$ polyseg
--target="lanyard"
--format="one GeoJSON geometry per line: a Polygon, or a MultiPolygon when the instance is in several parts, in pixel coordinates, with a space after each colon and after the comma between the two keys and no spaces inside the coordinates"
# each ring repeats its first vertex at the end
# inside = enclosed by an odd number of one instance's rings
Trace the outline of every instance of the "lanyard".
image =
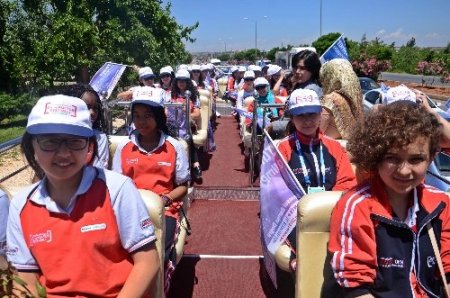
{"type": "MultiPolygon", "coordinates": [[[[320,159],[320,163],[318,162],[317,157],[313,150],[313,139],[311,139],[309,146],[310,152],[313,158],[317,177],[318,186],[320,186],[320,174],[322,174],[322,185],[324,188],[325,184],[325,164],[323,154],[323,147],[321,141],[319,143],[320,159]]],[[[296,143],[297,151],[300,161],[302,169],[303,174],[305,179],[305,183],[309,186],[311,185],[311,180],[309,176],[305,161],[303,156],[300,143],[297,136],[296,137],[296,143]]]]}

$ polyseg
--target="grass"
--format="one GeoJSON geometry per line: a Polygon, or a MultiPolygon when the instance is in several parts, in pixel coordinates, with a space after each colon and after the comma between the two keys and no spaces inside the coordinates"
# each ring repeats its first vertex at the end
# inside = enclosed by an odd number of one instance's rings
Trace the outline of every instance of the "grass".
{"type": "Polygon", "coordinates": [[[0,122],[0,143],[2,143],[23,135],[26,125],[27,121],[27,117],[24,115],[16,115],[16,116],[5,119],[0,122]]]}

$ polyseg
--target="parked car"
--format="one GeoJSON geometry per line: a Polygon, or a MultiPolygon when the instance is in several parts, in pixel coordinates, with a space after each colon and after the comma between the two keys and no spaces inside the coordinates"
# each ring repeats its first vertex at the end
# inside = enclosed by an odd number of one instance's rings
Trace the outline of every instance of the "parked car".
{"type": "Polygon", "coordinates": [[[368,77],[358,77],[359,80],[362,92],[364,94],[368,91],[374,89],[380,88],[380,86],[377,82],[372,79],[368,77]]]}

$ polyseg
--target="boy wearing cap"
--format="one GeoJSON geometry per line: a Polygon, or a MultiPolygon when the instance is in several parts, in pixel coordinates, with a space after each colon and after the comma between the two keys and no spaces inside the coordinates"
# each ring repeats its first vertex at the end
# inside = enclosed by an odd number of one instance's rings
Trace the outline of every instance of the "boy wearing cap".
{"type": "Polygon", "coordinates": [[[139,189],[147,189],[160,195],[166,206],[165,216],[166,220],[165,247],[165,265],[177,259],[173,252],[177,231],[177,223],[180,217],[179,210],[183,199],[187,192],[187,183],[189,179],[189,170],[187,155],[181,143],[169,136],[164,108],[158,97],[151,94],[140,93],[135,95],[131,104],[132,120],[136,128],[128,140],[117,147],[113,160],[113,170],[131,178],[139,189]]]}
{"type": "MultiPolygon", "coordinates": [[[[337,141],[325,136],[319,128],[322,108],[316,92],[308,89],[296,89],[291,94],[289,100],[289,112],[293,126],[293,130],[291,134],[280,142],[278,146],[280,152],[290,167],[306,193],[311,193],[324,191],[337,190],[346,191],[356,185],[356,179],[347,154],[345,149],[337,141]]],[[[295,256],[296,248],[296,229],[294,229],[288,237],[287,241],[295,256]]],[[[296,264],[294,259],[291,265],[295,271],[296,264]]]]}
{"type": "Polygon", "coordinates": [[[55,95],[40,98],[29,115],[26,131],[22,139],[21,147],[28,162],[42,180],[18,193],[11,202],[7,228],[8,259],[17,270],[19,277],[29,285],[29,289],[37,296],[34,286],[39,280],[45,288],[48,296],[143,297],[146,293],[156,274],[159,260],[154,245],[155,240],[154,229],[139,193],[131,180],[108,170],[88,166],[87,162],[96,152],[97,146],[88,108],[81,99],[62,95],[55,95]]]}

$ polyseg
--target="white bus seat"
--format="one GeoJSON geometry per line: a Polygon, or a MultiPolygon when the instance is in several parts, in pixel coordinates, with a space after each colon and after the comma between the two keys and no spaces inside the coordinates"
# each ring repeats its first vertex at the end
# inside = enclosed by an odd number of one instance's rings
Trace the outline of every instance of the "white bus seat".
{"type": "Polygon", "coordinates": [[[298,206],[297,229],[297,261],[296,284],[296,297],[320,297],[323,280],[324,266],[326,266],[327,248],[329,237],[331,212],[335,205],[342,195],[343,191],[327,191],[307,195],[300,199],[298,206]]]}
{"type": "Polygon", "coordinates": [[[222,77],[217,80],[219,89],[218,95],[219,99],[220,97],[221,99],[226,91],[228,82],[228,77],[222,77]]]}
{"type": "Polygon", "coordinates": [[[165,246],[164,242],[165,236],[165,227],[164,206],[159,196],[155,193],[149,190],[139,189],[142,198],[147,208],[149,215],[154,227],[156,238],[156,247],[159,258],[159,269],[157,273],[156,279],[153,284],[150,293],[151,297],[164,297],[164,254],[165,246]]]}
{"type": "Polygon", "coordinates": [[[196,121],[197,126],[197,130],[196,134],[193,134],[193,139],[195,147],[201,147],[206,145],[207,139],[207,132],[210,116],[211,107],[210,106],[210,101],[211,95],[209,91],[205,90],[199,90],[200,96],[200,111],[201,115],[199,120],[196,121]]]}

